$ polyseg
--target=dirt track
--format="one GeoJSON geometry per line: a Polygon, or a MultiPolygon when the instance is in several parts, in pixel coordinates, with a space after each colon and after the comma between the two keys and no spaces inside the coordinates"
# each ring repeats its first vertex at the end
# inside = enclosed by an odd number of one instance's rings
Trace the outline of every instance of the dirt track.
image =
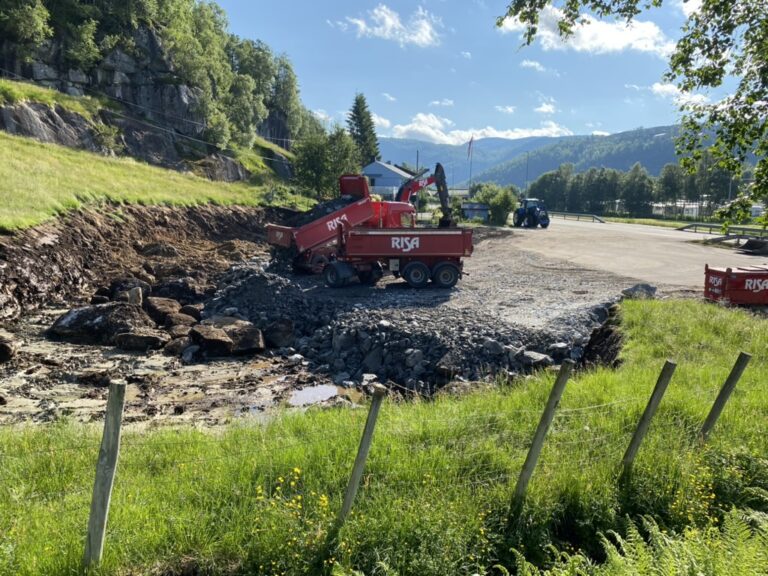
{"type": "MultiPolygon", "coordinates": [[[[218,360],[189,364],[160,353],[128,353],[109,347],[77,345],[47,340],[43,332],[64,309],[60,305],[31,314],[9,327],[21,342],[21,351],[10,363],[0,366],[0,423],[51,420],[65,415],[84,422],[102,417],[108,380],[114,379],[128,382],[127,422],[144,425],[192,422],[212,426],[245,416],[260,415],[276,405],[289,402],[299,406],[306,402],[295,391],[310,388],[318,393],[315,399],[330,402],[354,402],[360,398],[359,390],[333,387],[334,370],[318,368],[318,361],[292,358],[296,351],[270,351],[251,358],[218,360]]],[[[491,338],[523,346],[533,344],[542,350],[556,341],[583,348],[596,321],[594,308],[611,301],[634,281],[602,271],[595,271],[566,261],[542,257],[519,247],[522,235],[515,231],[477,230],[475,254],[467,263],[467,275],[454,290],[411,290],[403,282],[389,277],[373,288],[355,285],[339,290],[327,289],[317,277],[293,277],[305,297],[346,311],[356,319],[393,319],[406,337],[412,333],[414,339],[451,333],[461,346],[469,342],[479,350],[491,338]]],[[[174,242],[170,233],[163,234],[163,250],[146,255],[143,245],[126,248],[125,260],[133,268],[152,271],[181,266],[202,284],[213,284],[229,264],[266,260],[266,246],[258,240],[234,243],[230,235],[219,232],[218,238],[183,237],[174,242]],[[194,258],[206,259],[206,255],[216,255],[202,268],[194,268],[194,258]]]]}

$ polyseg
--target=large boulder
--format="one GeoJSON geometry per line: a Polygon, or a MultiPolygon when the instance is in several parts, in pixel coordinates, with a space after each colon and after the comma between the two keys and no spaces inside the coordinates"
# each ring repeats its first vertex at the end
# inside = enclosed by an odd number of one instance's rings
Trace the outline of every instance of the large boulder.
{"type": "Polygon", "coordinates": [[[12,335],[0,329],[0,364],[10,361],[14,357],[18,350],[18,346],[12,335]]]}
{"type": "Polygon", "coordinates": [[[148,297],[145,302],[145,308],[149,315],[159,324],[164,324],[168,315],[178,313],[181,309],[181,304],[177,301],[169,298],[157,297],[148,297]]]}
{"type": "Polygon", "coordinates": [[[60,316],[49,330],[50,335],[75,343],[98,344],[110,345],[115,343],[116,335],[136,331],[143,328],[154,329],[156,325],[149,316],[138,306],[123,302],[112,302],[105,304],[76,308],[60,316]]]}
{"type": "Polygon", "coordinates": [[[224,330],[210,325],[204,325],[200,324],[191,329],[190,333],[190,337],[194,343],[200,347],[200,350],[208,356],[224,356],[232,354],[234,343],[224,330]]]}
{"type": "Polygon", "coordinates": [[[133,351],[144,351],[162,348],[171,340],[170,336],[165,332],[159,330],[144,328],[139,328],[133,331],[119,334],[115,337],[115,342],[116,346],[124,350],[133,351]]]}
{"type": "Polygon", "coordinates": [[[169,328],[176,326],[191,326],[196,325],[197,321],[194,317],[181,313],[172,313],[167,316],[165,320],[165,326],[169,328]]]}
{"type": "Polygon", "coordinates": [[[222,328],[234,343],[232,350],[232,354],[251,354],[265,350],[266,346],[262,332],[253,324],[246,321],[238,320],[237,322],[227,325],[222,328]]]}

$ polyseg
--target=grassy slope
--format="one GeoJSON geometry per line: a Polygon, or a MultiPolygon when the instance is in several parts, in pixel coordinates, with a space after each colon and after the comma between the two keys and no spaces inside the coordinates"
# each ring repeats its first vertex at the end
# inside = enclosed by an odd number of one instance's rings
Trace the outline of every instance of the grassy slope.
{"type": "Polygon", "coordinates": [[[287,204],[298,203],[304,206],[305,200],[295,196],[267,196],[268,188],[218,182],[155,167],[124,158],[110,158],[10,135],[0,132],[0,231],[8,231],[33,226],[64,212],[84,205],[105,202],[176,205],[185,206],[205,203],[251,205],[262,205],[270,202],[287,204]]]}
{"type": "MultiPolygon", "coordinates": [[[[460,398],[443,397],[434,402],[388,403],[383,407],[364,481],[355,509],[331,555],[340,575],[355,569],[370,573],[432,575],[483,573],[497,561],[513,566],[512,546],[537,564],[547,563],[550,542],[567,551],[571,545],[599,558],[603,549],[597,532],[615,529],[625,533],[625,516],[651,515],[664,529],[684,532],[685,541],[673,536],[657,550],[641,549],[632,559],[613,558],[600,568],[587,567],[585,573],[645,573],[642,563],[684,552],[733,571],[707,569],[703,574],[752,574],[765,558],[765,539],[738,525],[723,536],[716,528],[722,522],[735,523],[730,508],[750,506],[767,511],[768,463],[760,459],[768,448],[764,427],[768,403],[764,383],[768,367],[768,322],[743,313],[693,301],[626,303],[623,313],[627,341],[620,370],[599,369],[579,376],[568,387],[533,481],[522,522],[507,530],[504,519],[512,490],[554,375],[549,374],[460,398]],[[671,356],[680,364],[637,462],[631,484],[620,490],[617,482],[618,464],[664,359],[671,356]],[[756,354],[706,449],[697,447],[696,432],[739,350],[756,354]]],[[[127,434],[122,451],[102,573],[148,573],[151,567],[180,566],[188,561],[210,569],[210,574],[311,574],[340,501],[365,417],[365,411],[338,409],[285,415],[263,426],[239,422],[218,433],[190,429],[127,434]]],[[[98,443],[99,428],[65,424],[0,430],[0,574],[70,574],[79,564],[98,443]]],[[[561,563],[587,565],[579,553],[561,559],[561,563]]]]}
{"type": "Polygon", "coordinates": [[[34,102],[44,104],[51,107],[58,105],[70,111],[91,119],[97,114],[99,110],[112,106],[108,100],[94,97],[73,97],[58,91],[42,87],[31,83],[9,80],[0,78],[0,106],[8,104],[14,104],[22,102],[34,102]]]}

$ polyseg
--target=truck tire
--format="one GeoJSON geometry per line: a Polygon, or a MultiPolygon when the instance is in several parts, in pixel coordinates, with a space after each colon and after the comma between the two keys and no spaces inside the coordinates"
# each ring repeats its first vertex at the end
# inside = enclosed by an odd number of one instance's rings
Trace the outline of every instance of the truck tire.
{"type": "Polygon", "coordinates": [[[435,266],[432,275],[432,279],[436,287],[448,289],[454,287],[458,281],[461,274],[458,268],[455,264],[448,262],[443,262],[435,266]]]}
{"type": "Polygon", "coordinates": [[[424,288],[428,283],[431,276],[429,269],[423,262],[411,262],[405,266],[402,272],[402,276],[411,287],[418,288],[424,288]]]}
{"type": "Polygon", "coordinates": [[[331,262],[325,266],[323,273],[324,280],[327,286],[334,288],[342,287],[346,282],[336,262],[331,262]]]}
{"type": "Polygon", "coordinates": [[[522,227],[524,223],[524,215],[518,210],[516,210],[513,214],[513,226],[516,227],[522,227]]]}

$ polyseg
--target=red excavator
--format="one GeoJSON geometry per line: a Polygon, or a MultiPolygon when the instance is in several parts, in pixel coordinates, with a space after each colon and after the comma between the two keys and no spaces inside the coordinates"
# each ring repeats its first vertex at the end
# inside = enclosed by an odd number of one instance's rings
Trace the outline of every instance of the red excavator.
{"type": "Polygon", "coordinates": [[[340,287],[356,276],[364,284],[375,284],[387,271],[402,277],[413,287],[424,287],[431,279],[436,286],[448,288],[454,286],[463,273],[461,258],[472,254],[472,230],[457,228],[451,217],[445,173],[442,166],[438,163],[433,174],[423,179],[424,172],[405,182],[398,191],[394,201],[374,201],[371,197],[367,179],[360,175],[345,175],[340,178],[340,200],[329,202],[334,209],[339,201],[344,204],[331,212],[322,205],[310,211],[310,220],[303,225],[292,227],[269,224],[267,228],[268,243],[291,252],[294,266],[323,274],[328,286],[340,287]],[[410,200],[415,193],[432,184],[436,185],[442,213],[438,228],[416,228],[416,211],[410,200]]]}

